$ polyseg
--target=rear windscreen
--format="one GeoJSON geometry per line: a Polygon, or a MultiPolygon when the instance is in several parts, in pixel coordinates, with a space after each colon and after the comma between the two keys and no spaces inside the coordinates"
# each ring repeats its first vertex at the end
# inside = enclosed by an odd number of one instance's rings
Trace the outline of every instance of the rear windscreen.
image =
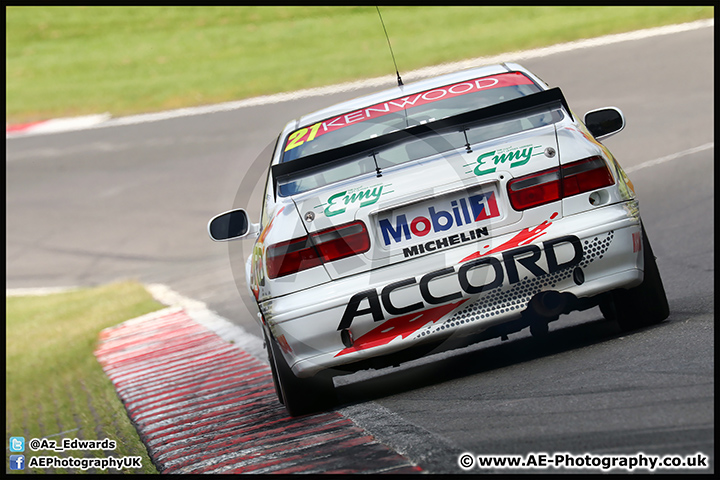
{"type": "Polygon", "coordinates": [[[467,144],[471,145],[557,123],[565,117],[561,108],[545,106],[529,110],[505,115],[500,118],[495,117],[466,125],[461,131],[444,129],[422,137],[408,136],[401,140],[376,148],[372,156],[365,153],[343,157],[333,161],[285,175],[278,179],[279,195],[284,196],[293,195],[351,178],[367,174],[373,174],[379,169],[384,169],[409,162],[421,160],[440,154],[458,149],[464,149],[467,144]]]}
{"type": "Polygon", "coordinates": [[[417,125],[475,110],[541,91],[535,83],[523,74],[518,72],[513,72],[479,78],[432,89],[370,106],[328,119],[290,133],[283,143],[282,163],[342,146],[347,145],[417,125]]]}

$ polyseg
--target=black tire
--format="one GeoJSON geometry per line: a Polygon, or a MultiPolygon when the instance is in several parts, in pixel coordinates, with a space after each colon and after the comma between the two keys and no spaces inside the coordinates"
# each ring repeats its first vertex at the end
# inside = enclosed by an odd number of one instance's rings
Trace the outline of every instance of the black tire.
{"type": "Polygon", "coordinates": [[[615,307],[613,301],[613,292],[609,292],[604,294],[602,299],[600,300],[599,305],[602,314],[604,318],[610,321],[617,321],[617,316],[615,312],[615,307]]]}
{"type": "Polygon", "coordinates": [[[669,306],[656,260],[644,228],[642,226],[642,241],[644,264],[644,279],[641,285],[631,289],[620,289],[612,292],[611,301],[601,305],[601,310],[605,317],[611,320],[615,319],[622,330],[628,331],[660,323],[669,316],[669,306]]]}
{"type": "Polygon", "coordinates": [[[336,400],[335,390],[332,376],[327,372],[321,372],[310,378],[299,378],[295,376],[285,359],[276,340],[271,335],[266,334],[268,342],[270,360],[274,366],[274,379],[279,398],[284,405],[290,416],[298,416],[325,410],[333,406],[336,400]]]}
{"type": "Polygon", "coordinates": [[[270,337],[265,328],[263,328],[264,340],[265,345],[267,352],[271,370],[273,383],[275,388],[278,400],[282,404],[284,404],[284,401],[278,379],[277,371],[273,355],[270,341],[270,337]]]}

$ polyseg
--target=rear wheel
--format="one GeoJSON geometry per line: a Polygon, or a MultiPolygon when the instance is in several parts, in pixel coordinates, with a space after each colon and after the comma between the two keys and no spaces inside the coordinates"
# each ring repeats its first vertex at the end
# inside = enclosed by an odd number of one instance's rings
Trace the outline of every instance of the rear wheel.
{"type": "Polygon", "coordinates": [[[269,346],[268,350],[273,372],[273,376],[280,401],[284,404],[290,416],[298,416],[323,410],[331,407],[334,403],[336,398],[332,376],[327,372],[320,372],[313,377],[307,378],[299,378],[295,376],[285,359],[276,340],[271,335],[266,333],[266,341],[269,346]]]}
{"type": "Polygon", "coordinates": [[[653,252],[645,231],[642,226],[642,241],[644,264],[644,281],[638,286],[631,289],[622,289],[613,291],[607,302],[601,304],[601,310],[604,316],[611,320],[616,320],[621,329],[627,331],[659,323],[669,317],[669,307],[662,281],[653,252]]]}

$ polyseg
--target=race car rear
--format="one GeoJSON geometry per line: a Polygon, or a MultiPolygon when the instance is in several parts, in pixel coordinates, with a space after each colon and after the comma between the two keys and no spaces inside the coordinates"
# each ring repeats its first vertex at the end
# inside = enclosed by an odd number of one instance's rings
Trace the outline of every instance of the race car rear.
{"type": "MultiPolygon", "coordinates": [[[[284,144],[290,160],[273,164],[268,184],[269,218],[248,261],[248,282],[258,303],[279,399],[296,415],[314,406],[306,392],[315,390],[322,399],[332,397],[332,376],[365,368],[392,365],[461,337],[480,340],[509,334],[528,327],[537,335],[547,332],[547,325],[561,314],[600,305],[604,314],[629,328],[667,318],[667,303],[651,249],[643,230],[633,188],[617,161],[572,113],[559,89],[541,89],[445,118],[431,118],[365,138],[291,158],[296,146],[312,144],[324,122],[292,132],[284,144]]],[[[342,124],[354,118],[347,114],[329,121],[342,124]]],[[[513,85],[524,80],[502,79],[513,85]]]]}
{"type": "MultiPolygon", "coordinates": [[[[327,368],[348,368],[352,363],[393,353],[416,344],[441,340],[449,336],[475,334],[518,319],[530,307],[540,323],[572,309],[598,303],[581,301],[616,288],[638,286],[643,278],[640,217],[631,189],[610,153],[578,125],[557,94],[557,101],[492,122],[489,127],[510,134],[472,143],[473,128],[468,128],[468,147],[445,134],[442,125],[435,125],[429,135],[403,139],[385,149],[373,146],[377,153],[347,160],[355,168],[364,159],[370,172],[288,197],[298,225],[305,227],[302,237],[268,247],[265,259],[270,268],[269,281],[294,285],[301,277],[312,278],[304,289],[259,302],[273,336],[281,341],[294,374],[305,378],[327,368]],[[401,148],[407,152],[427,145],[431,155],[391,165],[401,148]],[[304,249],[287,248],[302,242],[304,249]]],[[[309,176],[303,172],[280,181],[280,187],[304,182],[342,167],[334,165],[326,170],[314,167],[309,176]]]]}

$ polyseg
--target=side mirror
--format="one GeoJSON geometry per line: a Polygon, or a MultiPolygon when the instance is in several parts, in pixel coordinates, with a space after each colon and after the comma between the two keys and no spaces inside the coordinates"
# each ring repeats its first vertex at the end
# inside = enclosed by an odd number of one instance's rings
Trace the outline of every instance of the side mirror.
{"type": "Polygon", "coordinates": [[[259,226],[256,224],[250,224],[247,212],[243,209],[236,209],[218,215],[212,218],[208,224],[208,233],[212,240],[217,241],[225,241],[243,238],[258,232],[259,226]]]}
{"type": "Polygon", "coordinates": [[[615,107],[607,107],[587,112],[584,117],[584,122],[587,128],[597,140],[603,139],[621,131],[625,126],[625,119],[621,110],[615,107]]]}

